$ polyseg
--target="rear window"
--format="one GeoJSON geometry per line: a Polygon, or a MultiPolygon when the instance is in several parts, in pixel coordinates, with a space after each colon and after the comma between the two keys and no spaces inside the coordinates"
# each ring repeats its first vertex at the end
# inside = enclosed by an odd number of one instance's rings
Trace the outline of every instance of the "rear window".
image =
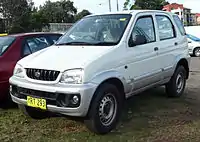
{"type": "Polygon", "coordinates": [[[160,40],[164,40],[171,39],[176,37],[176,33],[175,32],[174,27],[170,19],[168,19],[170,18],[164,15],[159,15],[155,17],[157,18],[156,19],[158,27],[159,34],[160,40]]]}
{"type": "Polygon", "coordinates": [[[15,37],[7,36],[2,36],[4,37],[0,37],[0,55],[1,57],[12,44],[15,40],[16,38],[15,37]]]}

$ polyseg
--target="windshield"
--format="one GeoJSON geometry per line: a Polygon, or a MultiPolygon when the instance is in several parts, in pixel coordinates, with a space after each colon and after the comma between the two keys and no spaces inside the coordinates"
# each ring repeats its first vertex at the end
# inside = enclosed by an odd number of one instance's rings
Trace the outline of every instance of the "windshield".
{"type": "Polygon", "coordinates": [[[2,56],[5,52],[11,45],[14,41],[15,39],[15,37],[5,36],[1,37],[0,38],[0,56],[2,56]]]}
{"type": "Polygon", "coordinates": [[[132,15],[128,14],[115,14],[113,15],[106,15],[92,16],[84,18],[81,20],[76,24],[63,36],[60,39],[56,44],[57,45],[116,45],[120,41],[127,26],[132,15]]]}
{"type": "Polygon", "coordinates": [[[197,37],[189,34],[187,34],[187,37],[192,40],[195,41],[200,41],[200,38],[197,37]]]}

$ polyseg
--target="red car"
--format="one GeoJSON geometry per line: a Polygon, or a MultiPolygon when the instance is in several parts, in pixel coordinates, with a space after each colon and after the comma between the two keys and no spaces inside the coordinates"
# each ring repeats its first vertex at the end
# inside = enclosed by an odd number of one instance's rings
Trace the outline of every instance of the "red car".
{"type": "Polygon", "coordinates": [[[59,39],[62,34],[56,33],[25,33],[23,34],[19,34],[4,36],[0,37],[0,100],[7,99],[9,90],[9,78],[12,76],[14,68],[17,62],[17,61],[26,56],[40,50],[45,48],[53,44],[59,39]]]}

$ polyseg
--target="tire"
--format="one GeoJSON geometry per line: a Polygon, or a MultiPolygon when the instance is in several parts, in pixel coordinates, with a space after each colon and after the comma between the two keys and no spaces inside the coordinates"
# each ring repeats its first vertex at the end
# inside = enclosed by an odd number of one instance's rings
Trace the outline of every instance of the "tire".
{"type": "Polygon", "coordinates": [[[196,57],[200,57],[200,47],[198,47],[194,49],[194,56],[196,57]]]}
{"type": "Polygon", "coordinates": [[[122,95],[114,85],[108,83],[104,83],[98,88],[91,103],[90,110],[89,109],[87,120],[86,118],[85,123],[88,129],[93,132],[97,134],[104,134],[108,133],[115,128],[119,120],[120,114],[121,116],[122,107],[124,99],[123,95],[122,95]]]}
{"type": "Polygon", "coordinates": [[[34,119],[43,119],[48,117],[49,115],[47,111],[45,111],[34,108],[23,105],[18,105],[19,108],[24,114],[25,115],[34,119]]]}
{"type": "Polygon", "coordinates": [[[166,85],[166,92],[169,97],[178,97],[182,96],[185,89],[186,81],[186,71],[184,67],[182,66],[178,66],[176,69],[174,74],[171,79],[166,85]]]}

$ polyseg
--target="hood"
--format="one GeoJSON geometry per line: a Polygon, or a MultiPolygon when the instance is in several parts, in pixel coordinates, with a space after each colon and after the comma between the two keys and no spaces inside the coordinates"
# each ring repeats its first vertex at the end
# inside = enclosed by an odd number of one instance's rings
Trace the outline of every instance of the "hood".
{"type": "Polygon", "coordinates": [[[107,50],[113,47],[111,46],[52,46],[50,47],[45,49],[28,56],[17,62],[25,68],[29,68],[44,69],[51,70],[64,71],[68,69],[79,68],[84,68],[85,65],[89,62],[93,60],[94,60],[100,56],[107,50]]]}
{"type": "Polygon", "coordinates": [[[194,47],[192,48],[199,47],[200,45],[200,41],[191,41],[192,42],[188,44],[189,46],[190,47],[194,47]]]}

